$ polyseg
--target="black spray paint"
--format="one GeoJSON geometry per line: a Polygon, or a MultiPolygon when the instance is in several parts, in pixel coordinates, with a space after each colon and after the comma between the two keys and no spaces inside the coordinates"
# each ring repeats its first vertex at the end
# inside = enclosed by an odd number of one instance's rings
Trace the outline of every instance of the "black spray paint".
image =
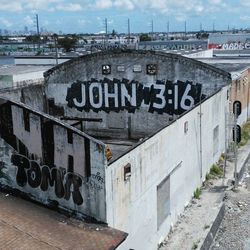
{"type": "Polygon", "coordinates": [[[59,198],[63,198],[69,200],[72,194],[73,200],[75,204],[80,205],[83,203],[83,198],[80,189],[83,183],[82,181],[82,177],[76,174],[67,172],[64,168],[53,168],[51,169],[47,166],[39,166],[38,162],[29,159],[24,156],[17,154],[13,154],[11,158],[13,165],[17,166],[17,170],[16,181],[19,186],[24,187],[28,183],[31,188],[36,188],[40,187],[42,191],[48,191],[49,186],[54,187],[55,195],[59,198]]]}
{"type": "Polygon", "coordinates": [[[102,80],[91,79],[91,81],[78,81],[72,84],[70,88],[68,88],[66,100],[69,107],[73,107],[80,111],[84,111],[88,112],[92,110],[96,112],[101,111],[109,112],[112,111],[118,112],[122,110],[126,110],[131,113],[140,108],[141,107],[146,107],[150,113],[156,112],[160,114],[166,113],[171,114],[180,114],[190,109],[206,97],[201,95],[202,84],[194,84],[188,81],[184,82],[178,81],[174,83],[170,81],[156,81],[156,83],[150,86],[145,86],[138,82],[125,79],[120,80],[116,79],[111,80],[106,77],[102,80]]]}
{"type": "MultiPolygon", "coordinates": [[[[101,177],[95,177],[95,175],[91,173],[90,146],[89,139],[85,138],[83,142],[85,145],[85,157],[83,160],[83,166],[86,170],[86,177],[83,177],[74,171],[74,166],[69,170],[67,167],[68,162],[62,162],[63,167],[55,165],[54,154],[55,149],[54,138],[54,127],[55,123],[51,120],[45,117],[40,116],[40,122],[41,126],[36,127],[42,131],[40,131],[42,138],[40,147],[42,148],[42,158],[37,157],[35,154],[31,154],[29,149],[25,143],[18,138],[14,133],[14,123],[12,111],[13,104],[7,102],[4,104],[0,105],[0,137],[14,149],[11,158],[11,163],[17,167],[16,176],[16,184],[21,187],[29,186],[32,188],[40,188],[43,192],[47,191],[49,187],[53,187],[55,195],[58,198],[69,200],[71,196],[73,201],[77,206],[83,204],[84,198],[82,192],[84,186],[92,190],[99,190],[103,189],[104,183],[99,180],[101,177]]],[[[22,129],[28,133],[30,133],[30,110],[22,107],[24,115],[23,116],[23,126],[18,129],[22,129]]]]}

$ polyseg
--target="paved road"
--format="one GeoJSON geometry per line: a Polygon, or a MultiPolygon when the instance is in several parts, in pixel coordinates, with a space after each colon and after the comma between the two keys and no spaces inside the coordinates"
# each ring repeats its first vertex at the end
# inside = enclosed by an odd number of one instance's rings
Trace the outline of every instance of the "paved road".
{"type": "Polygon", "coordinates": [[[241,185],[237,191],[227,191],[225,199],[226,211],[225,216],[218,231],[215,241],[211,249],[214,250],[250,250],[250,177],[248,176],[250,172],[250,167],[248,167],[247,175],[241,185]]]}

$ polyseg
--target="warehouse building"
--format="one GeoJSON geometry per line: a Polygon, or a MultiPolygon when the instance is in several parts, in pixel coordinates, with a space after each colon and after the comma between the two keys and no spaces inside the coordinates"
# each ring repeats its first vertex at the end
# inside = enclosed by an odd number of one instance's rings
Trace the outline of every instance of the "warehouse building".
{"type": "Polygon", "coordinates": [[[55,204],[58,208],[105,223],[109,226],[126,232],[129,236],[117,249],[140,249],[143,241],[143,249],[155,249],[168,232],[192,197],[194,190],[201,185],[212,164],[216,162],[225,150],[226,132],[226,118],[225,114],[229,113],[229,91],[231,76],[225,71],[195,60],[172,54],[149,51],[132,51],[128,50],[97,53],[76,58],[59,65],[49,70],[44,74],[45,80],[43,100],[45,105],[38,107],[34,88],[34,100],[29,100],[29,106],[1,98],[0,108],[0,126],[2,163],[7,179],[0,179],[2,186],[8,189],[16,189],[27,194],[30,198],[47,205],[55,204]]]}

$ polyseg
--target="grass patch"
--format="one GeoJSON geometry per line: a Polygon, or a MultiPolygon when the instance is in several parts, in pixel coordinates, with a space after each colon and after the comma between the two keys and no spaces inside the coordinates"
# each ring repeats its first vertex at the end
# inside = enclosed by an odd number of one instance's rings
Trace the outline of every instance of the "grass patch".
{"type": "Polygon", "coordinates": [[[204,226],[204,230],[208,229],[210,226],[206,224],[204,226]]]}
{"type": "Polygon", "coordinates": [[[198,248],[198,243],[199,245],[200,240],[195,241],[197,242],[193,242],[193,244],[191,250],[194,250],[198,248]]]}
{"type": "Polygon", "coordinates": [[[246,145],[250,138],[250,121],[247,122],[242,126],[241,131],[241,142],[238,144],[240,147],[246,145]]]}
{"type": "Polygon", "coordinates": [[[207,181],[212,180],[210,179],[214,179],[214,176],[209,173],[207,173],[205,179],[207,181]]]}
{"type": "Polygon", "coordinates": [[[213,164],[210,170],[209,174],[213,176],[222,176],[223,175],[223,171],[217,164],[213,164]]]}
{"type": "Polygon", "coordinates": [[[200,199],[201,192],[202,194],[201,188],[196,188],[196,190],[194,192],[194,198],[196,199],[200,199]]]}
{"type": "Polygon", "coordinates": [[[205,177],[205,181],[207,181],[215,179],[218,177],[224,176],[223,175],[223,170],[219,165],[215,164],[213,164],[210,169],[209,173],[207,173],[205,177]]]}

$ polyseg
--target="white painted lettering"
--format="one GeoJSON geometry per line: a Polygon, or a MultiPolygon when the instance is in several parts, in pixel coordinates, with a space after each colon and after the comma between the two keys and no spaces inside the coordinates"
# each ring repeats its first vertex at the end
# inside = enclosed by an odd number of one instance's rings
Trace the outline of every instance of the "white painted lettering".
{"type": "Polygon", "coordinates": [[[165,86],[160,84],[156,85],[154,85],[154,88],[160,90],[160,91],[157,95],[156,93],[156,98],[161,99],[161,103],[159,104],[160,103],[155,103],[154,101],[153,106],[153,107],[158,109],[162,109],[164,108],[166,104],[166,100],[164,94],[165,90],[165,86]]]}
{"type": "Polygon", "coordinates": [[[97,109],[102,107],[103,101],[102,88],[101,84],[100,84],[96,82],[94,83],[92,83],[89,88],[89,92],[90,104],[93,108],[97,108],[97,109]],[[96,88],[98,89],[98,94],[94,95],[93,89],[96,88]],[[99,99],[97,103],[94,102],[94,99],[97,98],[98,95],[98,99],[99,99]]]}
{"type": "Polygon", "coordinates": [[[85,106],[86,104],[86,86],[82,84],[81,85],[81,95],[82,101],[80,102],[78,102],[76,98],[73,99],[74,105],[77,107],[81,108],[85,106]]]}
{"type": "Polygon", "coordinates": [[[191,90],[191,86],[189,83],[186,87],[186,88],[181,100],[180,107],[185,110],[188,110],[193,107],[194,103],[194,99],[193,97],[188,95],[189,91],[191,90]],[[186,104],[187,100],[189,103],[190,104],[186,104]]]}
{"type": "Polygon", "coordinates": [[[178,85],[175,85],[174,88],[174,93],[175,93],[174,97],[175,95],[174,100],[174,109],[177,110],[178,110],[178,105],[179,101],[178,94],[178,85]]]}
{"type": "Polygon", "coordinates": [[[125,85],[126,84],[121,84],[121,104],[123,108],[124,106],[125,108],[126,104],[125,100],[127,99],[131,105],[132,106],[136,107],[136,85],[134,84],[132,84],[132,94],[130,95],[129,96],[128,91],[125,85]]]}
{"type": "Polygon", "coordinates": [[[109,103],[109,99],[113,98],[114,100],[114,107],[118,107],[118,85],[116,84],[114,84],[114,93],[109,93],[108,89],[108,85],[106,82],[104,85],[105,101],[105,107],[110,107],[109,103]]]}

